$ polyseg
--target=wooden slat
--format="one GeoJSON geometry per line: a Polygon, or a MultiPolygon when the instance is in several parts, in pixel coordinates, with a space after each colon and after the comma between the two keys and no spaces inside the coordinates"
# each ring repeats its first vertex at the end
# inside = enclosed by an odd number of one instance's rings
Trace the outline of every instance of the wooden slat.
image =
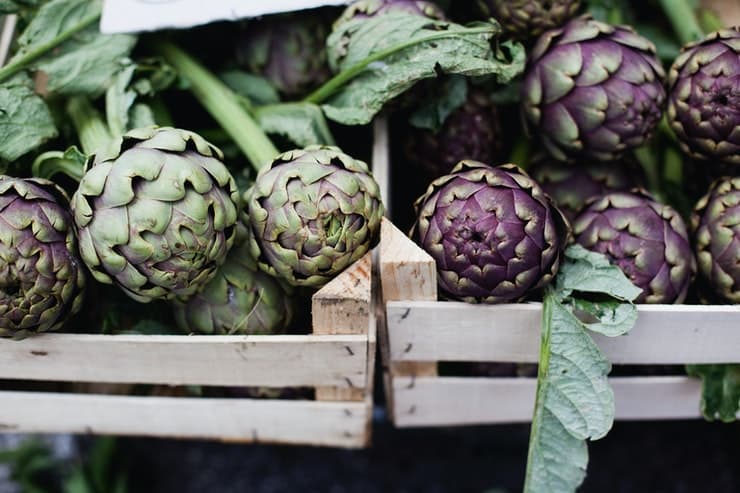
{"type": "Polygon", "coordinates": [[[20,392],[0,392],[0,428],[5,432],[34,433],[85,433],[211,439],[246,442],[259,442],[349,447],[362,447],[365,443],[366,402],[331,403],[306,401],[200,398],[142,397],[20,392]]]}
{"type": "MultiPolygon", "coordinates": [[[[458,377],[420,378],[396,377],[393,382],[395,405],[394,423],[399,427],[468,425],[529,422],[532,416],[537,380],[530,378],[464,378],[458,377]]],[[[609,379],[615,394],[616,420],[630,420],[688,419],[701,417],[699,407],[701,387],[700,380],[682,376],[663,377],[616,377],[609,379]]]]}
{"type": "Polygon", "coordinates": [[[379,186],[382,200],[384,205],[386,217],[390,217],[392,209],[390,187],[391,174],[390,159],[390,151],[387,119],[383,114],[374,119],[373,128],[372,168],[372,172],[375,179],[379,186]]]}
{"type": "Polygon", "coordinates": [[[256,336],[181,336],[45,334],[20,341],[0,339],[0,378],[11,379],[164,384],[175,385],[269,386],[273,387],[331,385],[344,387],[365,385],[367,335],[326,335],[322,336],[278,335],[256,336]]]}
{"type": "MultiPolygon", "coordinates": [[[[541,304],[473,305],[456,302],[387,302],[387,317],[391,361],[473,361],[536,362],[539,354],[539,340],[541,321],[541,304]]],[[[637,323],[630,333],[613,339],[595,334],[594,338],[609,360],[615,364],[654,364],[727,363],[740,362],[740,305],[640,305],[637,323]]]]}

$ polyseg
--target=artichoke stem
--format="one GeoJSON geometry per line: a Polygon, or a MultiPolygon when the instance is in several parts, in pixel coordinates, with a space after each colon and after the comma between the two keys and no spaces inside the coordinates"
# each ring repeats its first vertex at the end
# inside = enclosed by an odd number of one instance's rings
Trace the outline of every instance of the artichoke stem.
{"type": "Polygon", "coordinates": [[[675,147],[667,147],[665,151],[664,170],[664,176],[665,180],[680,186],[683,180],[683,160],[682,155],[675,147]]]}
{"type": "Polygon", "coordinates": [[[77,96],[69,99],[67,106],[67,112],[71,118],[79,137],[83,152],[87,155],[98,153],[106,154],[107,149],[111,146],[113,138],[99,112],[95,109],[87,98],[83,96],[77,96]]]}
{"type": "Polygon", "coordinates": [[[694,11],[688,0],[660,0],[661,7],[672,25],[674,31],[683,45],[704,38],[704,33],[700,26],[694,11]]]}
{"type": "Polygon", "coordinates": [[[155,49],[178,71],[179,75],[188,81],[193,94],[203,106],[231,137],[246,156],[257,171],[271,162],[280,153],[265,133],[245,109],[236,94],[207,69],[185,52],[170,42],[160,42],[155,49]]]}

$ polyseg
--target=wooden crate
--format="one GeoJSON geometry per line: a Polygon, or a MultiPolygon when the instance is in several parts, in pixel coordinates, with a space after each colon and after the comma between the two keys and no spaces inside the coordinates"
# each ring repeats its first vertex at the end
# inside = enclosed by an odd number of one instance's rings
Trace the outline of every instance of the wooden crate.
{"type": "Polygon", "coordinates": [[[24,391],[0,391],[0,429],[4,432],[45,433],[83,433],[214,439],[226,441],[283,443],[356,448],[369,445],[371,429],[373,376],[376,342],[376,328],[372,297],[371,252],[321,289],[312,298],[312,333],[308,335],[266,335],[234,336],[46,334],[19,341],[0,339],[0,379],[50,381],[244,387],[315,387],[315,400],[135,396],[24,391]]]}

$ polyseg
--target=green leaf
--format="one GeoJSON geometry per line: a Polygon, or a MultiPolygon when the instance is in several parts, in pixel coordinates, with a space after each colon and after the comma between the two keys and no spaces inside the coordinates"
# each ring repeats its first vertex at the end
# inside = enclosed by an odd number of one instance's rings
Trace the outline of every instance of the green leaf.
{"type": "MultiPolygon", "coordinates": [[[[45,73],[47,78],[45,91],[53,94],[72,95],[80,94],[97,95],[103,92],[112,80],[114,75],[122,68],[122,59],[126,58],[136,42],[136,37],[129,35],[105,35],[100,33],[96,24],[74,36],[31,64],[29,68],[45,73]]],[[[18,39],[19,49],[10,63],[69,30],[86,18],[100,11],[100,2],[85,0],[53,0],[42,7],[18,39]]]]}
{"type": "Polygon", "coordinates": [[[622,335],[629,331],[635,324],[638,316],[637,307],[630,303],[625,303],[609,299],[599,301],[575,299],[573,301],[576,315],[588,330],[602,334],[611,337],[622,335]]]}
{"type": "Polygon", "coordinates": [[[92,486],[88,482],[83,470],[80,467],[72,471],[70,476],[66,478],[63,489],[64,493],[96,493],[92,486]]]}
{"type": "Polygon", "coordinates": [[[619,300],[632,301],[640,295],[641,289],[632,284],[619,267],[611,265],[607,257],[598,253],[589,251],[579,245],[575,244],[568,247],[565,252],[566,261],[563,265],[557,277],[557,289],[566,296],[575,291],[583,293],[599,293],[608,295],[619,300]]]}
{"type": "MultiPolygon", "coordinates": [[[[327,42],[329,61],[334,71],[354,75],[337,89],[332,87],[323,107],[328,118],[346,124],[367,124],[386,103],[412,87],[418,81],[444,74],[457,74],[469,76],[493,75],[501,83],[507,83],[524,70],[525,56],[523,47],[517,43],[508,42],[498,45],[495,40],[501,32],[500,26],[494,22],[477,24],[466,27],[452,23],[431,20],[424,17],[400,13],[390,13],[385,15],[364,19],[356,19],[343,24],[331,34],[327,42]]],[[[323,99],[315,94],[308,99],[323,99]]]]}
{"type": "Polygon", "coordinates": [[[716,364],[712,365],[687,365],[688,375],[702,378],[702,388],[701,411],[706,420],[713,421],[718,419],[724,422],[730,422],[735,421],[740,413],[740,364],[716,364]]]}
{"type": "Polygon", "coordinates": [[[431,99],[423,102],[419,108],[410,116],[409,121],[414,127],[431,130],[436,133],[442,126],[449,115],[463,105],[467,98],[468,88],[466,78],[462,76],[452,75],[444,81],[436,85],[437,90],[431,99]]]}
{"type": "Polygon", "coordinates": [[[320,144],[335,145],[334,141],[322,111],[318,106],[310,103],[282,103],[282,104],[263,106],[255,110],[255,118],[262,129],[267,133],[283,135],[299,147],[303,147],[314,144],[320,144]]]}
{"type": "Polygon", "coordinates": [[[239,70],[231,70],[220,73],[220,77],[226,85],[239,95],[243,96],[256,105],[262,105],[275,104],[280,102],[280,98],[278,93],[274,86],[265,78],[239,70]]]}
{"type": "Polygon", "coordinates": [[[57,136],[57,131],[50,113],[45,103],[32,89],[32,83],[29,77],[20,74],[0,85],[0,135],[2,135],[2,142],[0,146],[0,160],[12,161],[40,146],[49,139],[57,136]]]}
{"type": "Polygon", "coordinates": [[[36,8],[44,0],[0,0],[0,15],[9,14],[13,14],[32,9],[36,8]]]}

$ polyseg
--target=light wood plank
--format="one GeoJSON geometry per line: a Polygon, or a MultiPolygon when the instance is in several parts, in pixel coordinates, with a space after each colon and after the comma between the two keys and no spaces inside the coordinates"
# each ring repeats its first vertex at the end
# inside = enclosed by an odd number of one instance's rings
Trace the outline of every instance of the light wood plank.
{"type": "MultiPolygon", "coordinates": [[[[531,421],[537,380],[530,378],[463,378],[459,377],[417,378],[398,377],[394,379],[395,411],[394,422],[398,427],[471,425],[526,422],[531,421]]],[[[699,408],[701,385],[699,380],[683,376],[662,377],[615,377],[609,379],[615,394],[616,420],[651,420],[700,418],[699,408]]]]}
{"type": "Polygon", "coordinates": [[[210,439],[257,443],[277,443],[348,447],[363,447],[367,439],[365,432],[367,408],[366,403],[330,403],[307,401],[201,398],[142,397],[22,392],[0,392],[0,429],[6,432],[31,433],[83,433],[210,439]]]}
{"type": "MultiPolygon", "coordinates": [[[[539,355],[539,341],[541,321],[541,304],[473,305],[456,302],[387,302],[387,317],[391,361],[473,361],[536,362],[539,355]]],[[[611,338],[595,334],[594,338],[609,360],[615,364],[650,364],[727,363],[740,362],[740,305],[640,305],[637,324],[626,336],[611,338]]]]}
{"type": "Polygon", "coordinates": [[[312,298],[312,329],[314,334],[367,334],[370,314],[372,276],[371,275],[371,261],[372,253],[368,252],[365,256],[356,262],[314,294],[312,298]]]}
{"type": "Polygon", "coordinates": [[[2,67],[7,59],[12,42],[17,21],[17,15],[8,15],[4,17],[0,17],[0,21],[2,22],[2,26],[0,26],[0,67],[2,67]]]}
{"type": "Polygon", "coordinates": [[[329,385],[344,387],[360,387],[365,385],[367,369],[367,335],[333,335],[191,336],[104,335],[82,334],[45,334],[20,341],[0,339],[0,378],[12,379],[184,385],[265,386],[275,387],[329,385]]]}

